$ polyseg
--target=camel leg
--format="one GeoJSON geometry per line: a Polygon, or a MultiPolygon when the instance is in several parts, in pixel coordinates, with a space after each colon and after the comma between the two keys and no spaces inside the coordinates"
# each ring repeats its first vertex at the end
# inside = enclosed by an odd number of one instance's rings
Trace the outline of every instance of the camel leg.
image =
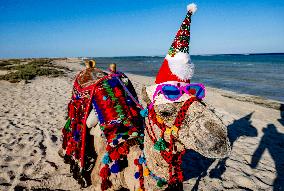
{"type": "Polygon", "coordinates": [[[93,169],[91,174],[92,188],[94,188],[95,191],[97,191],[101,190],[101,178],[99,175],[100,170],[102,166],[102,163],[101,163],[105,150],[105,143],[103,139],[100,135],[101,135],[99,124],[98,124],[94,127],[92,127],[90,134],[93,135],[94,139],[94,147],[95,151],[97,154],[98,155],[96,160],[95,165],[93,169]]]}
{"type": "MultiPolygon", "coordinates": [[[[94,147],[96,152],[98,156],[96,160],[95,165],[92,171],[91,177],[92,183],[92,189],[95,191],[100,191],[101,189],[101,183],[102,181],[100,176],[99,175],[100,171],[104,164],[102,163],[102,159],[104,155],[106,150],[105,151],[106,146],[104,138],[101,137],[101,131],[99,127],[99,124],[97,124],[91,131],[91,135],[95,136],[94,137],[94,147]]],[[[112,174],[109,178],[109,179],[112,183],[112,187],[107,190],[109,191],[119,190],[122,186],[123,178],[122,173],[117,173],[119,174],[112,174]]]]}
{"type": "MultiPolygon", "coordinates": [[[[138,171],[138,167],[134,164],[134,160],[138,158],[141,154],[142,152],[138,145],[134,145],[136,146],[131,147],[128,155],[128,167],[126,168],[121,172],[117,174],[112,174],[109,178],[113,185],[112,187],[108,189],[108,191],[117,190],[121,188],[127,188],[131,190],[132,191],[136,191],[139,187],[140,189],[139,179],[135,179],[134,174],[138,171]]],[[[94,139],[94,148],[98,156],[97,157],[94,168],[93,168],[91,176],[92,184],[92,189],[96,191],[102,190],[101,189],[101,178],[99,175],[101,169],[103,165],[101,161],[105,153],[105,150],[106,146],[105,141],[101,136],[101,131],[98,123],[97,116],[95,112],[91,112],[87,120],[87,127],[92,128],[89,134],[93,135],[94,139]]]]}
{"type": "Polygon", "coordinates": [[[139,179],[135,179],[134,174],[139,171],[138,166],[137,167],[134,163],[134,160],[139,158],[139,157],[142,153],[142,152],[138,145],[136,145],[131,147],[129,153],[127,157],[128,162],[128,166],[124,171],[124,176],[127,188],[131,191],[137,191],[138,187],[139,189],[140,187],[139,179]]]}

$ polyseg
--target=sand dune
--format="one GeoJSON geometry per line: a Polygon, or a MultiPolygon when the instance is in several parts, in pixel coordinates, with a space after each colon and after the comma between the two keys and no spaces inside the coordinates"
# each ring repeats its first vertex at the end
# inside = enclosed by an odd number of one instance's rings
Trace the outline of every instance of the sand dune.
{"type": "MultiPolygon", "coordinates": [[[[0,190],[34,190],[38,189],[53,190],[59,189],[64,190],[81,190],[69,171],[69,166],[65,164],[57,153],[61,145],[61,129],[65,122],[66,110],[72,87],[74,76],[82,67],[78,64],[79,60],[69,60],[69,62],[57,60],[55,64],[64,65],[73,70],[65,77],[52,78],[44,77],[39,77],[27,84],[23,83],[14,84],[0,80],[0,190]]],[[[207,159],[192,151],[188,151],[186,155],[185,177],[184,190],[274,190],[281,184],[284,191],[284,125],[280,110],[281,104],[271,100],[265,100],[248,96],[240,96],[234,93],[208,87],[206,102],[228,126],[229,135],[233,146],[232,152],[229,158],[215,161],[207,159]]],[[[154,78],[128,74],[139,94],[143,84],[148,85],[153,84],[154,78]]]]}

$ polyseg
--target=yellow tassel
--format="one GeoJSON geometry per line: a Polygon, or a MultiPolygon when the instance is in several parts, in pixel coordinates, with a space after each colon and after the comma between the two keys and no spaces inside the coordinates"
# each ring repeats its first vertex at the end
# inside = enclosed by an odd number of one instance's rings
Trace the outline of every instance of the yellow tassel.
{"type": "Polygon", "coordinates": [[[171,135],[173,133],[171,132],[177,133],[179,129],[174,125],[170,128],[166,128],[165,134],[166,132],[167,135],[171,135]]]}
{"type": "Polygon", "coordinates": [[[147,175],[148,177],[150,173],[148,168],[145,168],[143,175],[146,177],[147,175]]]}
{"type": "Polygon", "coordinates": [[[163,120],[158,116],[156,116],[157,122],[159,123],[163,123],[163,120]]]}
{"type": "Polygon", "coordinates": [[[143,191],[143,189],[139,188],[138,187],[137,191],[143,191]]]}
{"type": "Polygon", "coordinates": [[[174,125],[173,125],[171,129],[176,133],[177,133],[179,129],[174,125]]]}
{"type": "Polygon", "coordinates": [[[172,133],[172,128],[166,128],[165,134],[166,133],[167,135],[171,135],[172,133]]]}

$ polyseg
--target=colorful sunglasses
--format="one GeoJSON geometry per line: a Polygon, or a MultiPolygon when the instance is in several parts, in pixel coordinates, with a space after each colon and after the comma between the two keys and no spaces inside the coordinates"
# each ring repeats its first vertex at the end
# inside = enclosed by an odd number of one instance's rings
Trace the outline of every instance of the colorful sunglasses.
{"type": "MultiPolygon", "coordinates": [[[[198,98],[199,99],[201,99],[205,97],[205,88],[203,84],[190,84],[183,86],[178,86],[170,84],[161,84],[156,87],[156,90],[154,94],[153,95],[153,99],[154,101],[155,97],[161,93],[163,94],[165,98],[171,101],[175,101],[179,99],[183,94],[184,93],[189,94],[187,95],[192,95],[198,98]]],[[[151,104],[151,105],[152,106],[154,103],[151,104]]]]}

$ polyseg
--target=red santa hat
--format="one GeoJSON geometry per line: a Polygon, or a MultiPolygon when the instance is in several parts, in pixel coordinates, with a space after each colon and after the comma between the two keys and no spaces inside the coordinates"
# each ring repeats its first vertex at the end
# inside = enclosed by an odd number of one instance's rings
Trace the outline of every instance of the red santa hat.
{"type": "Polygon", "coordinates": [[[170,81],[187,82],[189,83],[194,71],[194,66],[191,62],[189,54],[190,32],[191,17],[197,9],[196,4],[192,3],[187,6],[188,11],[185,18],[182,23],[168,52],[167,56],[166,56],[162,65],[156,77],[155,83],[158,84],[170,81]]]}
{"type": "MultiPolygon", "coordinates": [[[[149,97],[153,102],[152,97],[156,89],[157,85],[163,83],[172,84],[176,84],[178,83],[183,84],[190,83],[190,79],[192,78],[194,71],[194,66],[190,59],[189,50],[190,38],[190,34],[191,16],[196,12],[197,8],[196,4],[192,3],[187,6],[187,12],[186,16],[181,25],[169,50],[156,77],[155,85],[147,87],[146,90],[149,97]]],[[[172,101],[166,100],[162,95],[155,97],[155,104],[170,103],[172,101]]],[[[184,94],[180,99],[174,102],[179,102],[184,101],[188,99],[188,95],[184,94]]]]}

